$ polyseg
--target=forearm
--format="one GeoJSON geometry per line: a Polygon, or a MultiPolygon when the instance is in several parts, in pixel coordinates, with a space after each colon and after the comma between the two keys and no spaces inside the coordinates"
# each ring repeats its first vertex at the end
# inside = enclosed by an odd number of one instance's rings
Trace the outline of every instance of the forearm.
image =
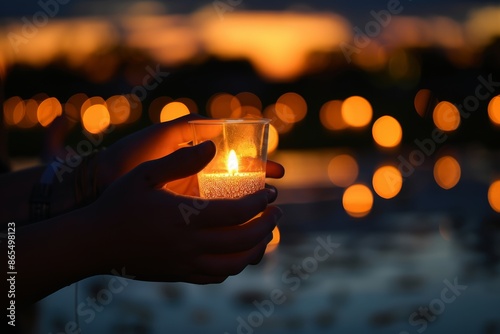
{"type": "MultiPolygon", "coordinates": [[[[94,220],[90,218],[84,208],[54,218],[20,228],[16,227],[15,232],[15,263],[16,279],[15,300],[17,306],[29,305],[62,288],[75,282],[98,273],[98,248],[92,235],[94,220]]],[[[7,242],[1,242],[2,253],[7,255],[7,242]]]]}
{"type": "MultiPolygon", "coordinates": [[[[29,222],[33,222],[30,216],[31,202],[34,186],[40,183],[42,175],[47,168],[53,168],[52,164],[47,166],[39,166],[13,173],[5,174],[0,176],[0,203],[2,203],[2,209],[0,213],[1,230],[5,229],[7,222],[13,221],[19,225],[23,225],[29,222]]],[[[48,204],[48,217],[53,217],[77,208],[82,203],[77,203],[75,181],[77,174],[77,168],[70,173],[66,173],[61,177],[56,173],[52,179],[50,186],[50,195],[47,200],[48,204]]]]}

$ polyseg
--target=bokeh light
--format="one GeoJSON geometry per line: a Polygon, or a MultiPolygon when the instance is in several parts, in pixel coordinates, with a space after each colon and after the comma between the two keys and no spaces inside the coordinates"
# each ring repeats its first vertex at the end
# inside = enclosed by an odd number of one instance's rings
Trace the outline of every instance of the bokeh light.
{"type": "Polygon", "coordinates": [[[347,124],[352,127],[363,127],[368,125],[371,121],[373,113],[372,107],[368,100],[360,96],[351,96],[344,101],[341,109],[342,117],[347,124]]]}
{"type": "Polygon", "coordinates": [[[381,146],[386,148],[390,148],[395,147],[400,144],[402,137],[402,129],[398,121],[394,118],[386,115],[381,117],[376,120],[372,127],[372,132],[373,138],[377,144],[381,146]]]}
{"type": "Polygon", "coordinates": [[[110,117],[110,123],[117,125],[122,124],[127,122],[130,115],[130,104],[128,100],[125,96],[120,95],[112,96],[106,100],[106,103],[110,117]]]}
{"type": "Polygon", "coordinates": [[[279,136],[278,132],[275,127],[271,124],[269,125],[268,142],[268,146],[267,150],[268,154],[272,153],[277,149],[279,142],[279,136]]]}
{"type": "Polygon", "coordinates": [[[125,94],[124,97],[126,97],[129,102],[130,106],[130,114],[128,119],[126,123],[129,124],[136,122],[141,116],[142,114],[142,107],[143,109],[142,101],[137,95],[133,94],[125,94]]]}
{"type": "Polygon", "coordinates": [[[298,94],[293,92],[289,92],[280,96],[277,101],[275,105],[276,114],[283,122],[288,123],[295,123],[299,122],[304,119],[307,113],[307,104],[304,98],[298,94]]]}
{"type": "Polygon", "coordinates": [[[263,116],[264,117],[270,120],[270,124],[273,125],[279,134],[283,134],[289,132],[293,128],[294,124],[282,121],[277,115],[275,107],[275,104],[271,104],[264,109],[263,116]]]}
{"type": "Polygon", "coordinates": [[[25,115],[25,105],[24,100],[17,96],[13,96],[8,99],[3,103],[4,115],[4,120],[7,125],[11,126],[15,126],[21,122],[25,115]]]}
{"type": "Polygon", "coordinates": [[[374,199],[371,190],[366,186],[362,184],[355,184],[346,189],[343,195],[342,199],[342,203],[344,208],[349,215],[353,217],[360,218],[368,215],[372,208],[374,199]]]}
{"type": "Polygon", "coordinates": [[[335,185],[341,187],[347,187],[353,184],[358,176],[359,170],[358,165],[356,161],[351,155],[345,154],[341,154],[336,156],[331,159],[328,165],[328,176],[331,182],[335,185]]]}
{"type": "Polygon", "coordinates": [[[25,101],[25,112],[24,116],[21,120],[17,125],[18,127],[26,129],[31,128],[38,124],[38,109],[39,103],[34,99],[29,99],[25,101]]]}
{"type": "Polygon", "coordinates": [[[82,104],[80,112],[81,112],[81,117],[83,120],[83,116],[87,109],[92,106],[95,105],[102,105],[106,107],[107,108],[106,102],[102,97],[98,96],[93,96],[95,97],[91,97],[84,101],[84,103],[82,104]]]}
{"type": "Polygon", "coordinates": [[[161,96],[155,99],[150,103],[148,112],[150,119],[153,123],[159,123],[160,121],[160,115],[163,108],[165,106],[169,103],[174,101],[171,97],[165,96],[161,96]]]}
{"type": "Polygon", "coordinates": [[[42,126],[46,127],[52,123],[55,118],[62,115],[62,107],[60,103],[57,98],[52,97],[42,101],[38,107],[37,114],[38,121],[42,126]]]}
{"type": "Polygon", "coordinates": [[[260,98],[256,95],[250,92],[242,92],[234,96],[231,101],[231,105],[232,113],[231,118],[259,117],[261,117],[262,105],[260,98]]]}
{"type": "Polygon", "coordinates": [[[110,124],[110,115],[106,106],[101,104],[94,104],[86,109],[82,117],[82,122],[85,130],[93,134],[97,134],[105,130],[110,124]]]}
{"type": "Polygon", "coordinates": [[[420,89],[415,96],[414,101],[414,106],[417,113],[422,117],[424,117],[432,112],[438,102],[437,98],[434,95],[431,90],[427,89],[420,89]]]}
{"type": "Polygon", "coordinates": [[[488,105],[488,114],[491,121],[493,123],[496,125],[500,125],[500,95],[497,95],[491,99],[488,105]]]}
{"type": "Polygon", "coordinates": [[[454,131],[459,127],[460,123],[460,114],[456,106],[451,103],[446,101],[443,101],[438,103],[434,109],[433,114],[433,120],[436,126],[443,131],[454,131]]]}
{"type": "Polygon", "coordinates": [[[488,200],[490,205],[493,210],[499,213],[500,213],[500,180],[495,180],[490,186],[488,190],[488,200]]]}
{"type": "Polygon", "coordinates": [[[207,110],[209,115],[213,118],[230,118],[234,110],[238,110],[239,106],[239,100],[234,100],[234,96],[230,94],[226,93],[219,93],[213,95],[209,100],[207,104],[207,110]]]}
{"type": "Polygon", "coordinates": [[[377,169],[374,174],[372,180],[372,184],[375,192],[381,197],[385,199],[389,199],[393,198],[398,195],[402,187],[403,180],[401,172],[396,167],[387,165],[389,166],[383,166],[377,169]]]}
{"type": "Polygon", "coordinates": [[[444,156],[437,161],[434,166],[434,177],[437,183],[441,188],[446,189],[450,189],[454,187],[459,181],[461,177],[461,169],[459,164],[456,159],[450,156],[444,156]]]}
{"type": "Polygon", "coordinates": [[[271,241],[267,246],[265,252],[265,253],[269,253],[275,251],[278,246],[280,242],[280,232],[278,226],[277,226],[273,229],[272,233],[273,237],[271,241]]]}
{"type": "Polygon", "coordinates": [[[181,102],[175,102],[175,101],[169,103],[163,107],[161,112],[160,115],[160,122],[165,122],[170,121],[175,119],[189,114],[190,112],[187,106],[181,102]]]}
{"type": "Polygon", "coordinates": [[[347,123],[344,120],[342,116],[342,110],[341,112],[343,101],[339,100],[332,100],[323,104],[320,110],[320,119],[321,123],[326,129],[335,131],[336,130],[342,130],[348,127],[347,123]]]}
{"type": "Polygon", "coordinates": [[[190,113],[198,113],[198,107],[196,103],[193,99],[185,97],[183,97],[175,100],[175,102],[179,102],[184,104],[188,109],[190,113]]]}
{"type": "Polygon", "coordinates": [[[82,116],[81,110],[83,105],[85,101],[87,101],[88,97],[86,94],[82,93],[78,93],[73,95],[65,102],[64,108],[65,116],[69,119],[75,122],[77,122],[81,120],[81,114],[82,116]]]}

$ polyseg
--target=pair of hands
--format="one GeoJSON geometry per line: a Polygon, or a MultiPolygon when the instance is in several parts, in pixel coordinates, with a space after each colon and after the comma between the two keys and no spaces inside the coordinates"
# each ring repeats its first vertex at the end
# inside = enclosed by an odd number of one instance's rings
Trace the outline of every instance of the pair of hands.
{"type": "MultiPolygon", "coordinates": [[[[97,201],[85,208],[85,212],[99,231],[94,242],[105,250],[98,271],[102,274],[109,274],[111,270],[125,268],[127,273],[140,280],[163,281],[181,281],[201,284],[223,282],[228,276],[238,274],[249,264],[256,264],[261,260],[267,244],[272,240],[272,232],[282,214],[278,207],[269,206],[276,198],[276,190],[270,187],[239,199],[225,199],[207,200],[198,198],[197,174],[215,155],[215,145],[209,141],[193,147],[178,148],[184,143],[191,141],[192,137],[189,121],[201,117],[196,115],[189,115],[171,122],[158,124],[126,137],[98,155],[98,171],[97,178],[98,188],[104,191],[97,201]]],[[[267,177],[278,178],[283,176],[284,168],[275,162],[267,162],[267,177]]]]}

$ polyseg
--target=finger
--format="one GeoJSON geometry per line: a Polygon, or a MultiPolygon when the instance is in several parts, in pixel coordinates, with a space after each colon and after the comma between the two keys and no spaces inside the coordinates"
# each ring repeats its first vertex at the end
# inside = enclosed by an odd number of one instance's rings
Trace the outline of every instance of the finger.
{"type": "Polygon", "coordinates": [[[183,148],[179,149],[171,154],[159,159],[146,162],[137,167],[136,172],[141,181],[147,186],[154,187],[161,187],[167,182],[183,178],[197,173],[212,160],[215,154],[215,145],[210,141],[208,141],[196,146],[183,148]]]}
{"type": "Polygon", "coordinates": [[[278,192],[277,188],[273,186],[266,183],[264,187],[270,191],[270,195],[274,196],[270,198],[269,203],[273,203],[277,198],[278,196],[278,192]]]}
{"type": "Polygon", "coordinates": [[[258,243],[265,239],[270,235],[272,236],[272,232],[282,215],[282,211],[277,207],[268,207],[262,214],[262,215],[251,220],[242,225],[223,228],[202,229],[197,236],[198,241],[200,245],[205,252],[214,254],[221,253],[235,253],[245,251],[251,249],[258,243]]]}
{"type": "Polygon", "coordinates": [[[239,274],[245,267],[259,259],[265,251],[268,241],[264,239],[251,249],[243,252],[221,255],[208,254],[200,257],[195,263],[197,271],[207,275],[220,276],[230,276],[239,274]]]}
{"type": "Polygon", "coordinates": [[[190,210],[196,213],[191,215],[189,221],[190,225],[199,228],[234,226],[242,224],[251,219],[266,208],[268,204],[275,196],[274,192],[269,189],[262,189],[253,194],[248,195],[237,199],[214,199],[210,200],[197,198],[182,197],[182,206],[185,208],[191,208],[196,210],[190,210]]]}
{"type": "Polygon", "coordinates": [[[266,168],[266,177],[273,178],[278,178],[278,179],[283,177],[285,173],[285,171],[284,167],[280,164],[273,161],[267,161],[266,168]]]}

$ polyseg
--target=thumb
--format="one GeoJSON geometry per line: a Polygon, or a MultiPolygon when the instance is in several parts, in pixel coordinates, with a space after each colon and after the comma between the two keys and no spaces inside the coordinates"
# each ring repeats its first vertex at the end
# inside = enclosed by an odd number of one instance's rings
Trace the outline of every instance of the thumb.
{"type": "Polygon", "coordinates": [[[214,157],[216,150],[214,143],[211,141],[207,141],[195,146],[182,148],[162,158],[145,162],[138,167],[138,171],[140,179],[145,181],[145,185],[152,187],[161,187],[168,182],[187,177],[197,173],[205,167],[214,157]]]}

